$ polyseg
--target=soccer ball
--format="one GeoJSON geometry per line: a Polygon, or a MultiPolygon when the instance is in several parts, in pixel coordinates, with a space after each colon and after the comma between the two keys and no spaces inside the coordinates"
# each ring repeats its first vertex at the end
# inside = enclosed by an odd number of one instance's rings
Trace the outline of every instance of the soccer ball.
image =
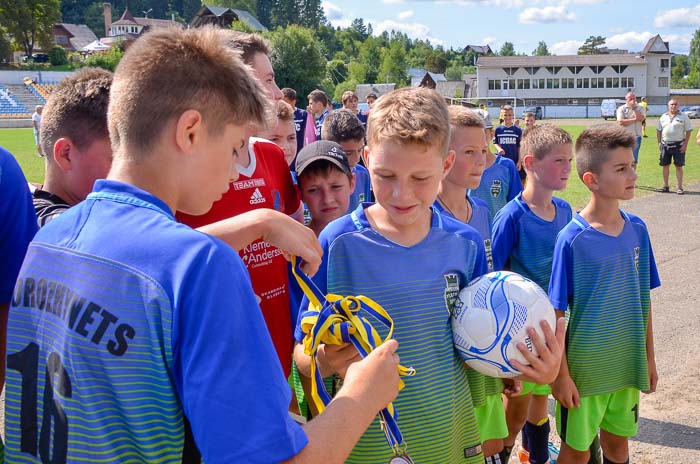
{"type": "Polygon", "coordinates": [[[546,293],[534,282],[516,273],[503,271],[486,274],[474,280],[459,293],[452,315],[453,340],[456,348],[462,359],[472,368],[488,376],[505,378],[518,376],[521,372],[514,368],[510,361],[516,360],[524,364],[529,364],[517,348],[517,342],[523,342],[532,353],[537,354],[536,349],[526,331],[527,327],[534,327],[540,336],[545,337],[539,323],[544,318],[554,330],[556,321],[554,310],[546,293]]]}

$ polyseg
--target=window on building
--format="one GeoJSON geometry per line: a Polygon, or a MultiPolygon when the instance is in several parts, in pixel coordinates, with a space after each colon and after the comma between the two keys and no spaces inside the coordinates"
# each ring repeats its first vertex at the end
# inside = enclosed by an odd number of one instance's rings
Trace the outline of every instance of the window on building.
{"type": "Polygon", "coordinates": [[[534,75],[539,71],[540,67],[525,67],[526,72],[531,75],[534,75]]]}
{"type": "Polygon", "coordinates": [[[668,77],[659,77],[658,80],[658,86],[661,87],[667,87],[669,86],[669,82],[668,77]]]}
{"type": "Polygon", "coordinates": [[[589,67],[595,74],[599,74],[603,72],[606,66],[589,66],[589,67]]]}
{"type": "Polygon", "coordinates": [[[669,60],[667,59],[661,59],[660,62],[660,67],[663,68],[668,68],[669,66],[669,60]]]}
{"type": "Polygon", "coordinates": [[[503,68],[504,72],[508,75],[511,76],[515,74],[519,68],[517,67],[505,67],[507,68],[503,68]]]}
{"type": "Polygon", "coordinates": [[[593,98],[595,99],[589,99],[588,103],[591,105],[598,104],[600,104],[600,99],[597,99],[593,98]]]}
{"type": "Polygon", "coordinates": [[[575,88],[574,85],[575,79],[573,78],[562,78],[561,81],[561,88],[569,88],[571,89],[575,88]]]}
{"type": "Polygon", "coordinates": [[[501,80],[489,80],[488,82],[488,86],[489,90],[500,90],[501,88],[501,80]]]}
{"type": "Polygon", "coordinates": [[[545,87],[545,79],[532,79],[531,81],[533,90],[534,89],[544,89],[545,87]]]}
{"type": "Polygon", "coordinates": [[[590,88],[590,85],[589,78],[577,78],[576,81],[576,87],[579,88],[590,88]]]}
{"type": "Polygon", "coordinates": [[[625,65],[612,65],[611,67],[616,73],[620,74],[624,72],[627,68],[629,66],[625,65]]]}
{"type": "Polygon", "coordinates": [[[576,99],[567,99],[567,105],[578,105],[579,103],[580,102],[576,99]]]}
{"type": "Polygon", "coordinates": [[[620,87],[623,88],[630,88],[630,89],[634,87],[634,78],[632,77],[621,77],[620,80],[620,87]]]}
{"type": "Polygon", "coordinates": [[[615,77],[608,77],[606,80],[606,88],[619,88],[620,86],[620,82],[619,78],[615,77]]]}
{"type": "Polygon", "coordinates": [[[517,82],[517,89],[520,90],[529,90],[530,88],[530,80],[528,79],[518,79],[517,82]]]}
{"type": "Polygon", "coordinates": [[[558,79],[546,79],[546,88],[549,89],[556,89],[560,88],[560,80],[558,79]]]}
{"type": "Polygon", "coordinates": [[[550,74],[554,75],[558,73],[561,69],[562,67],[558,66],[560,67],[546,67],[546,68],[550,73],[550,74]]]}
{"type": "Polygon", "coordinates": [[[572,74],[577,74],[581,71],[583,70],[584,66],[568,66],[568,68],[572,74]]]}

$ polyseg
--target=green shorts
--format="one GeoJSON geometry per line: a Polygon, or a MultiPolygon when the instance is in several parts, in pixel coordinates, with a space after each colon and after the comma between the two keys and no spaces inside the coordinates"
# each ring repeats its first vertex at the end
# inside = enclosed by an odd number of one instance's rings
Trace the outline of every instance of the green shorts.
{"type": "Polygon", "coordinates": [[[522,390],[519,396],[523,396],[531,393],[538,396],[547,396],[551,394],[551,387],[548,385],[543,385],[522,381],[522,390]]]}
{"type": "Polygon", "coordinates": [[[488,440],[504,438],[508,436],[508,431],[505,414],[505,410],[502,397],[500,393],[486,396],[484,405],[474,408],[477,423],[479,430],[482,443],[488,440]]]}
{"type": "Polygon", "coordinates": [[[556,414],[557,430],[562,440],[573,449],[580,451],[588,450],[600,428],[620,437],[630,437],[637,434],[640,391],[634,388],[626,388],[613,393],[596,395],[581,398],[581,407],[568,409],[563,407],[557,401],[556,408],[556,414]]]}

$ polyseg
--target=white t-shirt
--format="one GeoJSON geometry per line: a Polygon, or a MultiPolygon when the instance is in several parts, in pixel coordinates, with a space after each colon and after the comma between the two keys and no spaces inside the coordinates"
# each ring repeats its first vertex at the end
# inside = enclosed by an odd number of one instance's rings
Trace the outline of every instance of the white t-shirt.
{"type": "MultiPolygon", "coordinates": [[[[624,119],[631,119],[634,117],[635,113],[634,109],[630,107],[625,104],[621,106],[617,109],[616,117],[618,121],[624,119]]],[[[638,138],[642,135],[642,121],[636,121],[635,123],[623,127],[638,138]]],[[[646,111],[644,107],[638,104],[637,109],[640,111],[642,115],[646,115],[646,111]]]]}
{"type": "Polygon", "coordinates": [[[661,116],[657,125],[657,130],[662,132],[662,141],[667,143],[680,142],[684,141],[686,136],[686,132],[691,131],[692,127],[691,121],[685,113],[679,112],[674,116],[672,116],[667,112],[661,116]]]}
{"type": "Polygon", "coordinates": [[[32,121],[37,124],[36,125],[34,128],[34,132],[39,132],[39,130],[41,126],[41,119],[42,117],[40,113],[34,112],[32,116],[32,121]]]}

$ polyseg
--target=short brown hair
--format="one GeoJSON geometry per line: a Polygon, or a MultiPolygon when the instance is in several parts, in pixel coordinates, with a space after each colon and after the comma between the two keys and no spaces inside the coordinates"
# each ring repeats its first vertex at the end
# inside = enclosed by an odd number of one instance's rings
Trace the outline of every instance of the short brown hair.
{"type": "Polygon", "coordinates": [[[541,124],[533,127],[526,131],[521,142],[521,152],[523,156],[528,155],[533,155],[536,159],[541,160],[556,147],[568,144],[572,144],[573,140],[570,134],[562,128],[549,124],[541,124]]]}
{"type": "Polygon", "coordinates": [[[449,117],[447,105],[442,97],[433,89],[408,87],[396,90],[384,95],[376,101],[368,118],[368,143],[370,147],[385,141],[391,141],[401,145],[416,144],[425,147],[436,147],[442,155],[446,156],[448,152],[449,138],[449,117]]]}
{"type": "Polygon", "coordinates": [[[282,93],[284,99],[291,101],[296,101],[297,99],[297,94],[295,90],[291,88],[286,87],[281,89],[281,93],[282,93]]]}
{"type": "Polygon", "coordinates": [[[42,124],[40,130],[40,138],[43,152],[47,154],[46,158],[51,162],[55,142],[60,138],[64,137],[68,138],[80,149],[86,149],[96,140],[109,138],[107,118],[110,91],[113,76],[111,72],[97,68],[84,68],[66,78],[55,87],[45,106],[42,117],[42,124]]]}
{"type": "Polygon", "coordinates": [[[500,108],[505,112],[506,111],[513,111],[513,107],[510,105],[504,105],[500,108]]]}
{"type": "Polygon", "coordinates": [[[230,35],[224,30],[211,27],[192,29],[163,29],[147,33],[132,44],[127,51],[115,71],[108,116],[110,138],[116,155],[121,145],[140,154],[145,154],[160,141],[165,126],[184,112],[191,109],[199,111],[209,132],[214,133],[221,131],[229,123],[244,125],[250,123],[264,126],[267,101],[264,90],[259,82],[253,77],[252,70],[241,61],[240,54],[230,46],[230,35]]]}
{"type": "Polygon", "coordinates": [[[342,94],[341,101],[344,106],[347,102],[348,102],[352,100],[358,101],[358,98],[354,91],[346,91],[342,94]]]}
{"type": "Polygon", "coordinates": [[[576,141],[575,150],[575,155],[577,171],[581,180],[586,172],[591,172],[596,174],[600,174],[601,165],[608,161],[610,151],[621,147],[626,148],[631,150],[635,148],[636,141],[635,137],[621,126],[614,124],[597,124],[589,127],[582,132],[576,141]]]}
{"type": "Polygon", "coordinates": [[[460,127],[475,127],[483,129],[486,128],[484,118],[478,112],[462,106],[454,105],[450,105],[448,109],[450,120],[450,124],[453,128],[460,127]]]}
{"type": "Polygon", "coordinates": [[[324,140],[329,140],[338,143],[350,140],[354,141],[359,140],[363,140],[365,136],[365,129],[355,114],[346,109],[341,109],[332,112],[326,116],[323,122],[321,137],[324,140]]]}
{"type": "Polygon", "coordinates": [[[526,118],[531,116],[535,118],[536,118],[536,114],[534,112],[528,111],[523,116],[523,118],[526,118]]]}
{"type": "Polygon", "coordinates": [[[309,93],[308,99],[310,103],[319,102],[320,102],[325,106],[329,105],[328,104],[329,100],[326,94],[322,90],[316,89],[309,93]]]}
{"type": "Polygon", "coordinates": [[[367,100],[371,98],[375,100],[378,98],[376,94],[374,93],[369,93],[365,98],[365,100],[367,100]]]}
{"type": "Polygon", "coordinates": [[[277,100],[276,116],[277,120],[286,121],[290,121],[294,119],[294,108],[289,104],[282,100],[277,100]]]}
{"type": "Polygon", "coordinates": [[[251,65],[256,54],[261,53],[267,56],[270,56],[270,46],[268,41],[258,34],[229,30],[227,31],[231,36],[231,46],[241,52],[241,56],[244,62],[250,66],[251,65]]]}

